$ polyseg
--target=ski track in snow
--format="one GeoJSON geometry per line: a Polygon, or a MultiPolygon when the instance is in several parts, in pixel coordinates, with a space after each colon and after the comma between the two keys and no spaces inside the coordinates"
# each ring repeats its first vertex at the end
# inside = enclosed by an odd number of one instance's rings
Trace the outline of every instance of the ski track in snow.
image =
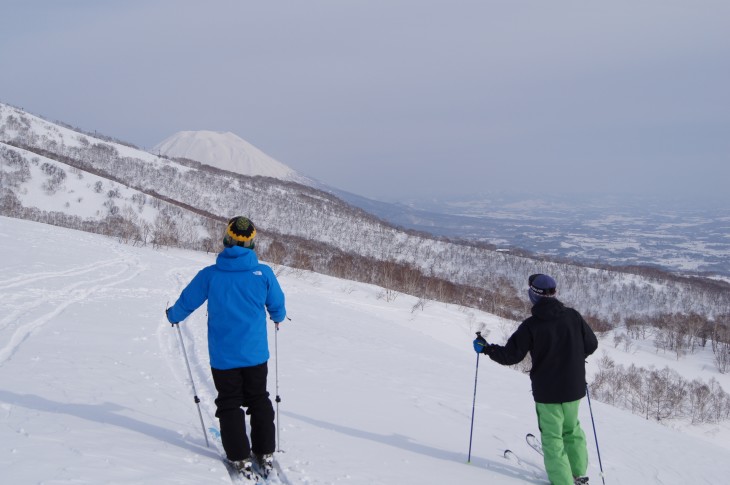
{"type": "Polygon", "coordinates": [[[28,292],[41,293],[39,296],[30,301],[24,300],[20,307],[5,316],[0,322],[0,330],[4,329],[12,323],[18,321],[22,315],[30,312],[30,311],[48,303],[49,297],[56,298],[63,298],[73,293],[72,291],[88,282],[81,281],[59,290],[42,290],[31,285],[31,283],[36,283],[58,277],[67,277],[79,276],[90,272],[96,269],[101,269],[111,267],[119,264],[119,260],[114,260],[109,262],[99,264],[67,271],[57,272],[37,273],[29,275],[23,275],[0,283],[0,290],[6,290],[10,288],[25,287],[28,292]]]}
{"type": "Polygon", "coordinates": [[[73,304],[84,301],[99,291],[110,288],[134,279],[145,269],[137,259],[123,256],[108,261],[81,266],[66,271],[37,273],[22,275],[0,282],[0,289],[14,288],[18,291],[24,289],[30,292],[37,292],[36,284],[45,281],[87,275],[91,275],[90,279],[81,280],[69,285],[49,290],[40,290],[42,295],[22,304],[0,321],[0,331],[13,332],[8,341],[0,350],[0,366],[10,359],[22,344],[37,331],[73,304]],[[39,310],[43,313],[35,318],[30,317],[39,310]],[[45,312],[46,306],[51,308],[45,312]],[[26,320],[26,316],[32,319],[26,320]]]}
{"type": "Polygon", "coordinates": [[[0,282],[0,290],[4,290],[15,287],[27,285],[36,282],[53,278],[77,276],[118,264],[120,260],[116,258],[108,261],[93,263],[85,266],[81,266],[70,270],[54,272],[43,272],[20,275],[0,282]]]}
{"type": "MultiPolygon", "coordinates": [[[[203,416],[204,428],[200,432],[205,432],[211,448],[217,452],[221,459],[225,461],[225,453],[220,442],[210,431],[210,425],[217,422],[214,403],[217,393],[211,384],[209,361],[206,357],[207,353],[201,356],[200,346],[196,340],[198,334],[193,327],[208,323],[199,321],[201,316],[207,316],[207,312],[200,308],[178,326],[179,331],[162,316],[164,324],[160,328],[157,333],[162,351],[169,365],[181,386],[189,389],[192,398],[194,388],[200,401],[198,405],[203,416]],[[186,356],[194,383],[190,379],[185,362],[186,356]],[[183,344],[179,341],[182,334],[183,344]]],[[[180,293],[193,277],[193,273],[186,277],[183,268],[177,268],[167,272],[168,278],[174,282],[171,297],[167,304],[168,307],[173,305],[180,293]]],[[[238,476],[234,470],[226,466],[232,483],[251,483],[238,476]]],[[[207,352],[207,342],[203,342],[205,351],[207,352]]]]}

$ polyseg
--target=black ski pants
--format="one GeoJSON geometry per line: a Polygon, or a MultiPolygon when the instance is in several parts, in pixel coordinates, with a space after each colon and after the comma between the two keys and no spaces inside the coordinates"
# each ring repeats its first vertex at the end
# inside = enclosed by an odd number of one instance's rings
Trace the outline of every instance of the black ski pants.
{"type": "Polygon", "coordinates": [[[275,437],[274,410],[266,389],[268,369],[266,362],[255,366],[222,370],[212,368],[212,376],[219,395],[215,401],[217,407],[216,416],[219,420],[222,443],[228,460],[237,461],[248,457],[252,451],[257,454],[266,454],[275,452],[275,437]],[[250,444],[246,432],[245,416],[242,407],[247,409],[246,414],[250,415],[251,439],[250,444]]]}

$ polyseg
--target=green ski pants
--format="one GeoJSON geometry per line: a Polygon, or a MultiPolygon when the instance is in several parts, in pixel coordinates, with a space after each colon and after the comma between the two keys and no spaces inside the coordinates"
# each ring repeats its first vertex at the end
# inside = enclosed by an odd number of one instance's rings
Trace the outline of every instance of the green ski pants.
{"type": "Polygon", "coordinates": [[[585,434],[580,425],[578,414],[580,400],[564,403],[536,403],[536,409],[541,436],[545,468],[552,485],[573,485],[575,477],[584,476],[587,470],[588,456],[585,434]]]}

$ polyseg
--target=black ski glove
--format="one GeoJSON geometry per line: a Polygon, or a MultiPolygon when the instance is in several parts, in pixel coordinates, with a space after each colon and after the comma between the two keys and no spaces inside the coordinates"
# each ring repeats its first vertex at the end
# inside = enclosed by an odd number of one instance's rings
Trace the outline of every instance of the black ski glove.
{"type": "Polygon", "coordinates": [[[491,356],[495,350],[497,350],[500,346],[496,344],[487,344],[484,348],[483,352],[482,353],[486,355],[491,356]]]}

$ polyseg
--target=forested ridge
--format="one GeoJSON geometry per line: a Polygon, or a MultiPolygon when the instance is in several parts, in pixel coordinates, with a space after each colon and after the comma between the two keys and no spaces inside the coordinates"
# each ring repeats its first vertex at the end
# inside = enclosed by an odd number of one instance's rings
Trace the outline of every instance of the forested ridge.
{"type": "MultiPolygon", "coordinates": [[[[713,350],[719,372],[728,372],[730,286],[723,281],[677,275],[644,267],[619,268],[587,266],[495,250],[491,245],[455,240],[399,228],[350,205],[327,192],[304,185],[265,177],[251,177],[220,170],[188,159],[166,159],[109,138],[104,139],[45,120],[0,103],[0,214],[108,235],[128,244],[176,247],[212,252],[219,251],[223,224],[231,215],[244,214],[252,218],[261,231],[257,249],[263,261],[379,285],[384,299],[396,299],[401,292],[420,298],[413,311],[433,300],[481,309],[517,322],[530,312],[525,296],[525,279],[530,273],[546,272],[558,279],[560,299],[581,311],[597,332],[614,331],[614,346],[644,340],[653,342],[657,351],[673,353],[679,358],[709,345],[713,350]],[[34,204],[43,197],[66,201],[51,209],[34,204]]],[[[601,390],[608,389],[609,376],[621,375],[615,368],[605,374],[601,390]]]]}

